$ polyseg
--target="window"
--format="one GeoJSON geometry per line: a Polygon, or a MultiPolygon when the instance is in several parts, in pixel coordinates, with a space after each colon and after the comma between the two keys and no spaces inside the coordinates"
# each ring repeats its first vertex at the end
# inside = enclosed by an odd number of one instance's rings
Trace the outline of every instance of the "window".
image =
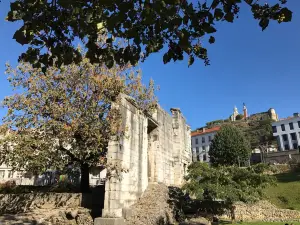
{"type": "Polygon", "coordinates": [[[288,139],[287,134],[283,134],[285,135],[282,135],[283,141],[288,141],[288,139]]]}
{"type": "Polygon", "coordinates": [[[8,178],[13,178],[14,171],[10,170],[9,172],[8,170],[8,178]]]}
{"type": "Polygon", "coordinates": [[[285,146],[285,150],[289,150],[289,145],[287,143],[285,146]]]}
{"type": "Polygon", "coordinates": [[[293,149],[297,149],[298,147],[297,143],[294,143],[293,145],[293,149]]]}
{"type": "Polygon", "coordinates": [[[199,147],[196,147],[196,152],[198,155],[199,151],[199,147]]]}
{"type": "Polygon", "coordinates": [[[272,126],[273,133],[277,133],[277,127],[276,126],[272,126]]]}
{"type": "Polygon", "coordinates": [[[208,136],[209,140],[209,143],[212,139],[212,137],[210,136],[208,136]]]}
{"type": "Polygon", "coordinates": [[[201,156],[197,155],[197,161],[200,161],[200,157],[201,156]]]}
{"type": "Polygon", "coordinates": [[[293,123],[289,123],[290,130],[293,130],[294,128],[293,123]]]}
{"type": "Polygon", "coordinates": [[[298,121],[298,128],[300,128],[300,121],[298,121]]]}
{"type": "Polygon", "coordinates": [[[202,137],[202,143],[205,143],[205,137],[202,137]]]}
{"type": "Polygon", "coordinates": [[[18,178],[22,178],[23,176],[23,172],[22,171],[18,171],[16,177],[18,178]]]}
{"type": "Polygon", "coordinates": [[[4,178],[5,174],[5,170],[0,170],[0,178],[4,178]]]}
{"type": "Polygon", "coordinates": [[[195,144],[198,144],[198,138],[195,139],[195,144]]]}
{"type": "Polygon", "coordinates": [[[291,136],[292,141],[293,140],[297,140],[296,135],[296,133],[292,133],[290,134],[291,136]]]}
{"type": "Polygon", "coordinates": [[[206,161],[207,159],[206,154],[204,154],[203,157],[203,161],[206,161]]]}
{"type": "Polygon", "coordinates": [[[281,126],[281,130],[284,131],[285,131],[285,125],[283,123],[281,126]]]}

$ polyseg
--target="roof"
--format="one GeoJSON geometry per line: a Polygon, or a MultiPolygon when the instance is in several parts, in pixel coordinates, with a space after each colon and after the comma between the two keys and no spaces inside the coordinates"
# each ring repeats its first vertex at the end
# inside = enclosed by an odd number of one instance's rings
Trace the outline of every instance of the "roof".
{"type": "Polygon", "coordinates": [[[201,135],[209,133],[218,131],[220,130],[220,126],[216,126],[218,127],[208,128],[210,129],[205,129],[205,131],[201,130],[195,131],[191,133],[192,138],[194,136],[196,136],[201,135]]]}

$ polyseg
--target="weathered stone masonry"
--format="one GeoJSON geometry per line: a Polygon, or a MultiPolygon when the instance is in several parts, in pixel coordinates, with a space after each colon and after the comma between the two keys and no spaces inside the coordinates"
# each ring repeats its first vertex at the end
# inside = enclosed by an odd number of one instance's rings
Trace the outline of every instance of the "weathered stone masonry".
{"type": "Polygon", "coordinates": [[[105,194],[105,202],[102,217],[118,218],[123,216],[124,210],[133,205],[146,189],[149,183],[161,182],[167,185],[175,185],[180,186],[183,182],[183,178],[186,172],[187,166],[192,162],[190,134],[190,128],[186,123],[185,119],[179,109],[171,109],[171,115],[159,107],[157,109],[153,115],[147,115],[136,108],[132,100],[124,95],[121,102],[120,108],[124,123],[123,124],[126,131],[124,136],[121,140],[109,142],[107,158],[108,163],[117,164],[121,167],[129,171],[125,173],[122,173],[120,178],[111,178],[106,181],[105,194]]]}

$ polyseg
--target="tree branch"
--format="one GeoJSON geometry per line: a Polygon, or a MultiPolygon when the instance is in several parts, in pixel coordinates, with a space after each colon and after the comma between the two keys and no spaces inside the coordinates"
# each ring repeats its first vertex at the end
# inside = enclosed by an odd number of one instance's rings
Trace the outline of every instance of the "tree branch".
{"type": "Polygon", "coordinates": [[[68,155],[71,159],[72,161],[82,163],[82,160],[76,157],[75,156],[74,154],[69,151],[69,150],[64,147],[63,146],[62,142],[63,141],[59,140],[59,150],[63,152],[68,155]]]}

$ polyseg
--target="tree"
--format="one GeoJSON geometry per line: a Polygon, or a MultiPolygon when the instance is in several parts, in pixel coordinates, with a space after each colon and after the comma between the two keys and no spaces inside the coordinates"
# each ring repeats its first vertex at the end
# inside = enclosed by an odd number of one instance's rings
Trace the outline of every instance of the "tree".
{"type": "Polygon", "coordinates": [[[262,162],[264,162],[264,157],[266,152],[267,154],[269,147],[277,145],[276,140],[274,136],[273,137],[272,124],[273,120],[271,119],[263,119],[265,120],[253,121],[249,122],[249,127],[243,129],[243,131],[248,139],[249,139],[251,145],[251,149],[255,149],[256,148],[260,149],[261,153],[262,162]]]}
{"type": "Polygon", "coordinates": [[[236,120],[240,120],[243,119],[244,116],[242,114],[238,114],[236,117],[236,120]]]}
{"type": "Polygon", "coordinates": [[[254,19],[259,20],[260,27],[264,30],[272,20],[282,23],[292,21],[292,12],[284,6],[287,0],[278,0],[277,4],[271,5],[251,0],[213,0],[209,3],[204,0],[199,0],[195,3],[185,0],[164,0],[160,1],[140,0],[131,1],[115,0],[79,0],[75,1],[69,0],[16,0],[11,3],[7,18],[10,22],[22,21],[22,26],[15,33],[13,37],[17,42],[23,45],[28,45],[27,51],[21,55],[19,59],[30,63],[35,67],[42,67],[45,73],[47,66],[55,64],[58,68],[63,64],[67,65],[73,62],[78,63],[82,60],[82,56],[74,44],[79,39],[88,50],[86,57],[93,63],[105,63],[110,69],[115,63],[123,65],[129,62],[134,66],[139,60],[143,60],[153,53],[168,47],[163,57],[164,64],[174,60],[183,60],[186,55],[189,59],[187,64],[191,66],[196,58],[202,59],[207,66],[209,62],[207,51],[203,42],[206,37],[210,44],[215,43],[215,37],[211,35],[216,32],[215,23],[223,21],[232,22],[238,17],[241,4],[251,7],[254,19]],[[105,44],[99,45],[97,41],[98,35],[106,32],[109,36],[105,44]],[[125,48],[115,44],[115,40],[124,40],[127,44],[125,48]]]}
{"type": "Polygon", "coordinates": [[[272,176],[265,173],[269,168],[266,165],[260,164],[251,167],[243,168],[232,166],[224,166],[210,167],[207,163],[195,162],[188,167],[188,172],[186,178],[187,182],[182,188],[191,195],[201,200],[212,200],[210,201],[220,200],[224,201],[226,206],[230,209],[234,202],[241,201],[246,203],[249,202],[254,202],[261,199],[263,196],[263,191],[266,187],[275,183],[275,178],[272,176]]]}
{"type": "Polygon", "coordinates": [[[16,169],[40,172],[50,169],[64,170],[69,166],[81,168],[81,191],[87,191],[89,187],[89,167],[96,165],[106,166],[106,155],[108,142],[113,137],[120,137],[124,133],[121,126],[121,116],[118,109],[112,105],[120,102],[120,92],[135,98],[138,108],[149,111],[155,107],[156,101],[154,94],[154,83],[150,82],[149,87],[142,85],[140,71],[128,66],[124,67],[116,66],[110,69],[106,67],[90,63],[88,59],[83,56],[83,61],[78,64],[71,64],[60,68],[54,67],[49,67],[44,75],[40,69],[34,68],[27,63],[20,63],[16,69],[7,66],[8,79],[14,89],[18,89],[18,93],[4,99],[3,104],[9,110],[4,118],[2,129],[13,130],[1,140],[0,163],[4,162],[16,169]]]}
{"type": "Polygon", "coordinates": [[[212,165],[239,165],[248,161],[250,153],[250,146],[248,140],[244,136],[242,132],[237,128],[231,125],[224,125],[217,133],[212,141],[209,152],[210,157],[212,165]]]}

